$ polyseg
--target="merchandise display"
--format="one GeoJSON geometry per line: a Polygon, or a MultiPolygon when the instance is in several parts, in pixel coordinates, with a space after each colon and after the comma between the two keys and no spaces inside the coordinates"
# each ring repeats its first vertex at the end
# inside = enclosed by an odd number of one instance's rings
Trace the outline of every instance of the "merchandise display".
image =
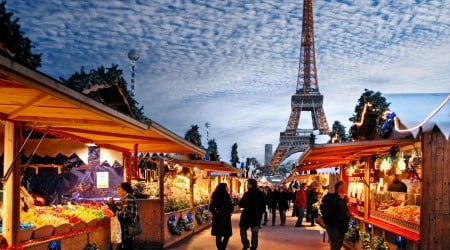
{"type": "Polygon", "coordinates": [[[420,201],[421,199],[420,194],[411,193],[391,192],[386,191],[386,192],[377,192],[374,198],[375,206],[371,206],[370,217],[375,218],[399,227],[405,229],[418,233],[420,233],[420,201]]]}
{"type": "Polygon", "coordinates": [[[21,212],[21,223],[30,224],[34,228],[38,228],[49,225],[56,227],[68,223],[72,225],[75,225],[81,221],[88,223],[94,220],[101,220],[113,216],[113,212],[108,207],[103,205],[89,204],[73,205],[69,204],[65,206],[60,205],[56,206],[37,206],[32,209],[30,209],[26,212],[21,212]]]}
{"type": "Polygon", "coordinates": [[[204,205],[209,203],[209,196],[208,183],[208,179],[206,179],[202,177],[198,177],[194,182],[194,187],[193,191],[194,199],[194,206],[204,205]]]}
{"type": "Polygon", "coordinates": [[[169,212],[184,209],[189,208],[190,204],[190,183],[189,178],[183,175],[179,174],[170,174],[165,178],[164,187],[164,201],[165,205],[164,208],[165,212],[169,212]]]}
{"type": "Polygon", "coordinates": [[[159,196],[159,183],[156,181],[146,182],[148,181],[132,181],[132,185],[133,185],[136,198],[144,198],[157,199],[159,196]]]}
{"type": "MultiPolygon", "coordinates": [[[[26,211],[21,211],[20,216],[19,238],[20,242],[27,241],[31,239],[37,239],[64,234],[69,232],[73,232],[93,227],[105,225],[109,223],[109,218],[115,214],[106,206],[95,203],[90,203],[75,205],[69,204],[65,205],[49,206],[34,206],[26,211]]],[[[2,230],[0,226],[0,234],[2,230]]]]}
{"type": "Polygon", "coordinates": [[[395,236],[407,239],[411,247],[417,247],[417,244],[420,240],[422,200],[422,168],[420,159],[415,149],[405,151],[397,147],[391,147],[389,155],[373,156],[370,160],[355,162],[345,168],[344,177],[348,182],[348,201],[349,209],[355,220],[368,231],[373,231],[375,236],[382,237],[394,244],[390,237],[395,236]]]}

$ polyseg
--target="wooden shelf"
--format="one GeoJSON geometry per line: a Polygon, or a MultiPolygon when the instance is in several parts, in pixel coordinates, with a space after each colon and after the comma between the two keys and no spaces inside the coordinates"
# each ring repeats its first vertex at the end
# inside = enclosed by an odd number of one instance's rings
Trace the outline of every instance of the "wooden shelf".
{"type": "Polygon", "coordinates": [[[369,217],[368,219],[364,219],[363,217],[356,215],[352,214],[353,218],[354,218],[365,223],[371,224],[374,226],[386,231],[396,234],[405,238],[408,240],[415,242],[419,242],[420,240],[420,236],[421,235],[416,232],[408,230],[392,224],[387,223],[383,221],[373,218],[369,217]]]}
{"type": "Polygon", "coordinates": [[[399,235],[407,239],[408,240],[415,242],[419,242],[420,240],[420,235],[417,233],[397,226],[392,224],[389,224],[383,221],[373,218],[368,218],[365,222],[365,223],[369,223],[377,227],[385,230],[399,235]]]}

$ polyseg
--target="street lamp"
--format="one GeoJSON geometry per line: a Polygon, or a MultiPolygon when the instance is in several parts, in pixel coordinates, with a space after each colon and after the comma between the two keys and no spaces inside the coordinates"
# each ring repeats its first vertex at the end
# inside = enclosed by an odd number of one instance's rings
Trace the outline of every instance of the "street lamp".
{"type": "Polygon", "coordinates": [[[132,66],[131,79],[131,96],[134,97],[135,87],[135,66],[136,62],[139,58],[139,54],[137,50],[133,49],[131,49],[128,53],[128,57],[131,62],[132,66]]]}

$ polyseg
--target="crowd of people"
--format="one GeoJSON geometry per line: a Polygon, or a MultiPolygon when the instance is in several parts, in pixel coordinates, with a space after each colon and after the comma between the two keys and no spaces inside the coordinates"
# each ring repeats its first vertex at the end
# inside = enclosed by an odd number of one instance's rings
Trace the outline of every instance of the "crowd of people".
{"type": "MultiPolygon", "coordinates": [[[[242,209],[239,223],[240,231],[240,239],[244,250],[256,250],[258,247],[258,233],[262,226],[267,226],[270,218],[271,226],[285,226],[287,213],[292,204],[293,212],[291,216],[298,217],[295,227],[303,227],[303,220],[306,216],[306,222],[310,223],[311,226],[315,226],[316,218],[318,218],[322,194],[318,182],[312,182],[308,187],[306,183],[299,183],[295,181],[288,187],[275,185],[271,186],[258,186],[257,181],[250,178],[247,182],[247,191],[243,196],[239,202],[239,207],[242,209]],[[251,237],[249,241],[247,233],[250,228],[251,237]],[[277,222],[279,217],[279,225],[277,222]]],[[[212,196],[212,200],[210,205],[213,215],[211,234],[216,237],[216,245],[218,250],[225,250],[230,236],[232,235],[231,224],[232,205],[230,197],[226,191],[227,187],[225,183],[220,183],[216,188],[212,196]]],[[[336,198],[336,202],[330,205],[335,212],[339,214],[339,218],[330,220],[326,226],[327,233],[329,234],[331,249],[340,249],[343,243],[343,235],[347,232],[349,219],[349,214],[345,199],[346,191],[346,187],[342,182],[338,182],[335,187],[336,192],[329,194],[336,198]]]]}
{"type": "MultiPolygon", "coordinates": [[[[303,227],[304,216],[311,226],[315,226],[315,221],[319,214],[320,202],[322,194],[317,182],[312,182],[308,187],[306,183],[299,183],[295,181],[288,187],[282,186],[258,186],[256,179],[247,179],[247,190],[239,201],[238,205],[242,209],[239,224],[241,242],[244,250],[256,250],[258,246],[258,231],[263,226],[267,226],[270,218],[272,226],[285,226],[287,213],[292,204],[293,212],[291,216],[298,217],[295,227],[303,227]],[[249,228],[251,233],[250,241],[247,235],[249,228]],[[277,214],[279,219],[279,224],[277,224],[277,214]]],[[[226,183],[219,183],[212,194],[211,201],[209,207],[213,217],[211,229],[211,235],[216,236],[216,246],[218,250],[225,250],[232,233],[231,218],[234,206],[226,183]]],[[[107,203],[120,221],[121,239],[117,249],[134,249],[134,235],[128,231],[128,225],[134,221],[139,221],[136,199],[133,195],[133,189],[129,183],[124,182],[118,185],[117,191],[120,199],[117,203],[110,198],[107,203]]],[[[339,215],[325,221],[327,231],[330,241],[331,249],[340,249],[343,243],[343,237],[347,231],[350,217],[345,199],[346,193],[346,187],[342,181],[335,184],[335,193],[331,193],[330,203],[335,214],[339,215]]]]}

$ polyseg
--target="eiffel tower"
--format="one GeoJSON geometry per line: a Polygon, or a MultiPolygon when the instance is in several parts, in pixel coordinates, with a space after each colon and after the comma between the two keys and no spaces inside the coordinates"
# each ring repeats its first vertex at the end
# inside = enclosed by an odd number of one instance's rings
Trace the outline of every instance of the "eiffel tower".
{"type": "Polygon", "coordinates": [[[291,100],[291,113],[285,131],[280,133],[280,141],[269,164],[273,168],[277,167],[280,163],[291,155],[298,152],[303,152],[313,143],[312,138],[312,134],[314,130],[318,130],[320,134],[328,134],[329,129],[323,108],[323,97],[320,93],[318,87],[316,62],[315,57],[313,18],[313,13],[312,0],[304,0],[302,29],[299,67],[296,91],[291,100]],[[313,129],[299,129],[298,126],[302,111],[307,111],[311,112],[313,129]]]}

